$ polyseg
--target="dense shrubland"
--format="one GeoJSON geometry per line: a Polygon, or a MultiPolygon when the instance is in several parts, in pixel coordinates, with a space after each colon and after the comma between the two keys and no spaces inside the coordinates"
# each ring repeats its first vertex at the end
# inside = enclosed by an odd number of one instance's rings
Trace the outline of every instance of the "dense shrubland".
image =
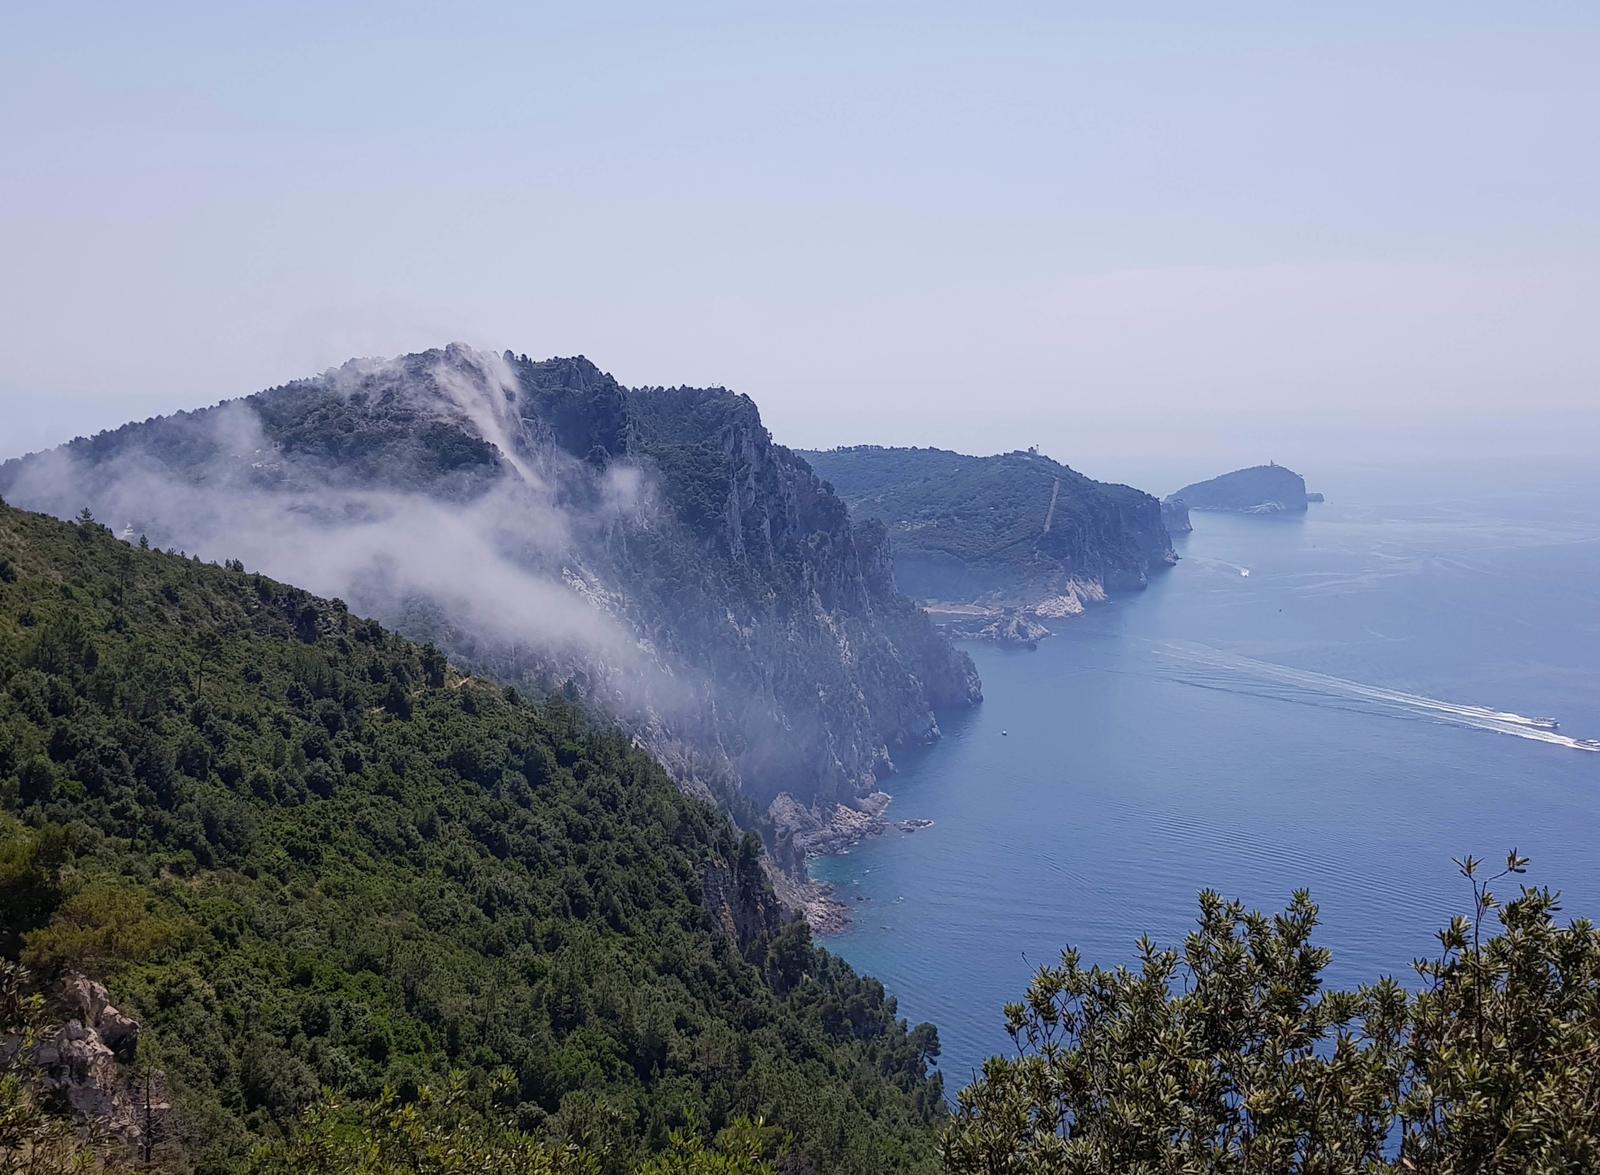
{"type": "Polygon", "coordinates": [[[1178,951],[1140,940],[1137,966],[1112,970],[1088,967],[1069,949],[1057,967],[1041,969],[1022,1001],[1004,1010],[1016,1054],[989,1060],[979,1081],[963,1092],[943,1147],[951,1173],[1005,1173],[1348,1172],[1587,1172],[1600,1169],[1600,933],[1585,919],[1561,926],[1553,893],[1528,887],[1502,905],[1489,885],[1525,871],[1527,861],[1513,852],[1492,878],[1471,857],[1457,862],[1471,887],[1471,910],[1439,933],[1439,955],[1415,963],[1416,983],[1407,988],[1388,977],[1354,991],[1323,990],[1321,978],[1331,953],[1311,941],[1317,910],[1304,892],[1270,919],[1205,892],[1198,925],[1178,951]]]}
{"type": "Polygon", "coordinates": [[[1110,590],[1141,586],[1150,572],[1166,563],[1172,548],[1156,499],[1131,487],[1098,482],[1031,450],[978,458],[944,450],[860,446],[801,454],[849,506],[853,518],[882,522],[892,535],[897,582],[915,597],[940,600],[1022,597],[1036,599],[1072,579],[1099,581],[1110,590]]]}
{"type": "Polygon", "coordinates": [[[1323,989],[1330,952],[1313,941],[1317,911],[1304,893],[1272,918],[1202,894],[1198,927],[1176,951],[1141,942],[1136,966],[1102,971],[1069,952],[1004,1013],[1016,1050],[991,1060],[946,1119],[931,1027],[907,1028],[881,988],[814,946],[803,924],[780,922],[752,840],[679,791],[624,737],[557,699],[539,704],[455,672],[438,652],[274,581],[120,543],[89,517],[72,526],[0,506],[0,1170],[160,1169],[307,1175],[504,1171],[557,1175],[932,1171],[958,1173],[1264,1172],[1578,1172],[1600,1169],[1600,934],[1585,920],[1563,925],[1552,893],[1527,887],[1503,903],[1490,891],[1527,868],[1514,852],[1494,877],[1466,858],[1470,904],[1407,986],[1386,978],[1351,993],[1323,989]],[[27,1056],[61,1019],[39,995],[77,971],[103,979],[144,1026],[127,1080],[158,1078],[177,1109],[133,1151],[73,1130],[27,1056]]]}
{"type": "Polygon", "coordinates": [[[385,361],[363,361],[219,406],[135,423],[43,453],[0,463],[0,494],[66,519],[86,504],[112,525],[215,558],[245,554],[252,565],[308,579],[407,636],[436,643],[456,666],[539,695],[561,689],[630,730],[682,781],[712,790],[741,827],[763,835],[778,859],[793,868],[804,853],[767,815],[780,792],[825,816],[875,789],[894,752],[936,736],[936,713],[968,706],[981,696],[975,669],[896,588],[878,531],[857,532],[845,508],[790,451],[772,443],[753,401],[722,389],[626,389],[586,360],[484,354],[458,345],[385,361]]]}
{"type": "Polygon", "coordinates": [[[881,988],[812,945],[804,923],[781,923],[754,844],[708,807],[681,795],[652,760],[560,699],[540,703],[453,672],[442,658],[328,602],[232,566],[218,567],[125,544],[87,517],[74,526],[0,506],[0,949],[44,984],[68,970],[100,977],[143,1025],[173,1090],[180,1147],[201,1170],[237,1170],[261,1146],[306,1147],[394,1117],[430,1131],[461,1129],[484,1142],[581,1153],[600,1172],[631,1170],[652,1157],[718,1149],[724,1130],[781,1134],[787,1171],[926,1170],[944,1100],[926,1065],[939,1048],[931,1027],[908,1030],[881,988]]]}

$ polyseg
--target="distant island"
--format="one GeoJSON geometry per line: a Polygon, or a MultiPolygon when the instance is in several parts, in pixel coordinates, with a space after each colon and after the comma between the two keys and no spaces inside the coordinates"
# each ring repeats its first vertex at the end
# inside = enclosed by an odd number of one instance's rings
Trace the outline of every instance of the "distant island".
{"type": "Polygon", "coordinates": [[[1115,592],[1142,590],[1152,572],[1175,563],[1169,529],[1188,529],[1187,514],[1171,515],[1154,496],[1124,485],[1099,482],[1033,450],[978,457],[934,448],[900,448],[865,445],[801,454],[858,520],[879,522],[888,529],[896,581],[901,591],[920,600],[953,635],[1030,646],[1049,634],[1048,624],[1077,614],[1115,592]]]}
{"type": "Polygon", "coordinates": [[[1191,510],[1264,515],[1306,512],[1308,502],[1322,502],[1323,494],[1306,492],[1304,477],[1286,467],[1271,463],[1239,469],[1208,480],[1188,485],[1167,496],[1163,503],[1163,512],[1174,518],[1180,510],[1187,525],[1187,511],[1191,510]]]}

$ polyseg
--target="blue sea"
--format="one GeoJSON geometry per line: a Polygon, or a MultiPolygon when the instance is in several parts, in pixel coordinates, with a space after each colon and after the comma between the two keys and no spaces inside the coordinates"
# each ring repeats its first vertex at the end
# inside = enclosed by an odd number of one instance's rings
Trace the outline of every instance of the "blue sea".
{"type": "Polygon", "coordinates": [[[968,1082],[984,1057],[1007,1048],[1000,1009],[1069,943],[1102,965],[1130,961],[1139,934],[1175,946],[1195,921],[1197,891],[1209,887],[1269,911],[1307,887],[1322,909],[1320,941],[1335,952],[1329,980],[1350,985],[1388,973],[1408,981],[1411,961],[1434,948],[1434,932],[1471,903],[1451,858],[1469,853],[1499,861],[1513,847],[1533,860],[1527,881],[1563,890],[1569,915],[1600,916],[1600,755],[1574,747],[1574,738],[1600,737],[1600,476],[1588,470],[1466,464],[1390,471],[1379,467],[1324,470],[1310,480],[1329,500],[1292,520],[1195,513],[1193,533],[1175,540],[1182,562],[1143,591],[1064,623],[1033,653],[972,644],[987,700],[972,713],[947,721],[943,741],[902,761],[891,816],[934,821],[917,833],[892,833],[815,866],[851,907],[855,924],[826,945],[886,984],[906,1017],[938,1024],[949,1092],[968,1082]],[[1560,732],[1540,731],[1528,718],[1556,717],[1560,732]]]}

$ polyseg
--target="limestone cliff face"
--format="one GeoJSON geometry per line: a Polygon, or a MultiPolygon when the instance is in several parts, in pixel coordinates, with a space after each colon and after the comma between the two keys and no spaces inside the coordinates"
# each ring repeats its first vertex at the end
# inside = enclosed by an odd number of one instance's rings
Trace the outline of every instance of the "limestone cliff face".
{"type": "Polygon", "coordinates": [[[21,1038],[0,1036],[0,1070],[16,1059],[36,1069],[43,1088],[80,1123],[133,1148],[153,1134],[158,1139],[167,1126],[172,1112],[162,1077],[151,1073],[146,1081],[136,1081],[130,1066],[138,1051],[140,1024],[111,1005],[106,987],[79,974],[68,973],[51,989],[47,1006],[58,1019],[57,1025],[27,1046],[21,1038]]]}
{"type": "Polygon", "coordinates": [[[0,466],[0,491],[13,503],[70,517],[86,504],[116,530],[213,559],[231,558],[334,597],[441,647],[466,669],[539,692],[560,690],[619,719],[689,788],[720,797],[746,826],[766,827],[763,814],[780,794],[824,810],[873,794],[898,748],[938,737],[938,711],[972,704],[981,696],[975,669],[897,588],[893,553],[882,525],[853,523],[844,502],[797,456],[771,440],[751,399],[720,389],[626,389],[583,358],[537,361],[454,346],[388,361],[363,361],[214,408],[148,421],[0,466]]]}
{"type": "Polygon", "coordinates": [[[783,922],[783,910],[772,888],[768,885],[759,844],[746,840],[730,861],[710,864],[702,877],[703,906],[718,922],[725,934],[743,949],[761,935],[776,932],[783,922]]]}
{"type": "Polygon", "coordinates": [[[1163,500],[1161,504],[1162,521],[1170,534],[1188,533],[1193,531],[1186,502],[1180,497],[1173,496],[1163,500]]]}
{"type": "Polygon", "coordinates": [[[751,400],[717,389],[677,389],[637,391],[630,400],[633,448],[665,489],[671,505],[699,549],[678,562],[657,553],[632,565],[632,577],[659,587],[664,577],[682,574],[698,585],[696,594],[722,603],[720,611],[686,616],[680,632],[661,636],[687,651],[698,650],[717,666],[711,700],[723,745],[748,795],[764,807],[784,793],[821,805],[852,804],[892,770],[892,749],[938,737],[937,710],[970,705],[982,695],[974,668],[897,589],[886,535],[881,525],[853,525],[845,505],[789,450],[772,442],[751,400]]]}

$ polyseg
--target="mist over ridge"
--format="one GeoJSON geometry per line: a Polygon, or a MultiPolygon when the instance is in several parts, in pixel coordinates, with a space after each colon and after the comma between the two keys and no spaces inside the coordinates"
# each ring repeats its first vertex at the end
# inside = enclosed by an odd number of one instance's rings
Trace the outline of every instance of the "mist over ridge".
{"type": "Polygon", "coordinates": [[[975,671],[895,588],[881,527],[852,525],[846,510],[799,459],[771,441],[751,400],[720,389],[625,389],[584,358],[543,361],[456,345],[388,360],[362,359],[242,399],[132,425],[0,465],[0,490],[11,503],[69,518],[85,507],[126,538],[258,568],[435,641],[468,669],[539,692],[562,690],[619,719],[691,789],[714,793],[767,831],[792,865],[804,852],[768,826],[767,806],[780,796],[826,821],[836,805],[856,805],[892,767],[892,749],[938,737],[937,710],[969,704],[979,694],[975,671]]]}

